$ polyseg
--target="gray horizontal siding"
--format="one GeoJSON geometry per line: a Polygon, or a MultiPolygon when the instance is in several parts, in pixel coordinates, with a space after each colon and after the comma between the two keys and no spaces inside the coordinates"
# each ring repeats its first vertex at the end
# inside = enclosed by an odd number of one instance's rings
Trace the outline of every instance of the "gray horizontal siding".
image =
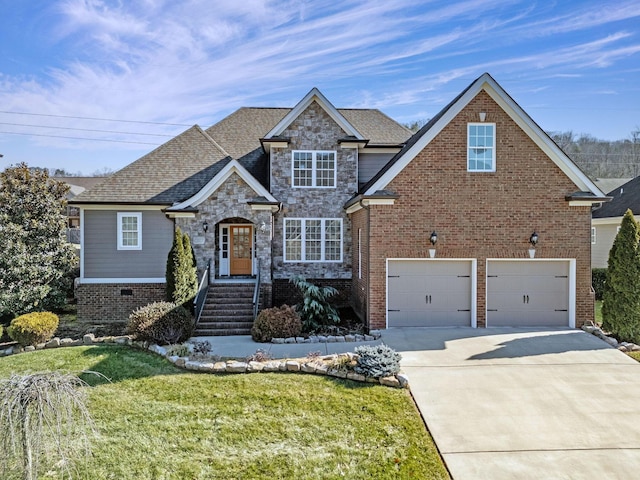
{"type": "Polygon", "coordinates": [[[142,250],[117,250],[117,215],[118,211],[84,210],[84,243],[82,247],[84,251],[84,278],[165,278],[167,256],[172,244],[174,227],[172,220],[167,219],[161,211],[142,211],[142,250]]]}
{"type": "Polygon", "coordinates": [[[596,229],[596,243],[591,245],[592,268],[607,268],[609,253],[617,234],[617,228],[619,225],[615,224],[613,225],[594,225],[596,229]]]}
{"type": "Polygon", "coordinates": [[[359,153],[358,174],[358,183],[361,185],[369,181],[393,156],[394,152],[388,153],[359,153]]]}

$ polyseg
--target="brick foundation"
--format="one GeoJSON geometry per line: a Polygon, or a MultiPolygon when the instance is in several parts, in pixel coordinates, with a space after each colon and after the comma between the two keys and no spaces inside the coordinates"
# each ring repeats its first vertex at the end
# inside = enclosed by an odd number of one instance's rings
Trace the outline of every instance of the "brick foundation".
{"type": "MultiPolygon", "coordinates": [[[[274,279],[272,290],[273,306],[279,306],[285,304],[292,305],[301,302],[302,298],[296,288],[288,280],[274,279]]],[[[351,279],[306,279],[312,283],[321,286],[330,286],[338,289],[338,294],[330,299],[331,304],[341,307],[350,305],[351,291],[351,279]]]]}
{"type": "Polygon", "coordinates": [[[153,284],[79,284],[76,289],[76,295],[78,299],[77,310],[78,320],[103,323],[110,322],[126,322],[131,312],[137,308],[153,302],[165,300],[165,283],[155,283],[153,284]]]}

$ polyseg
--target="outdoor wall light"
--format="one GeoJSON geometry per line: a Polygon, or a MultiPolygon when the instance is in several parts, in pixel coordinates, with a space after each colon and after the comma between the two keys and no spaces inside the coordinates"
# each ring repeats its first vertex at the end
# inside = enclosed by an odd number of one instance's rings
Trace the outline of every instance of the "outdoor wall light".
{"type": "Polygon", "coordinates": [[[431,244],[434,245],[436,244],[437,240],[437,234],[434,230],[431,234],[429,239],[431,244]]]}
{"type": "Polygon", "coordinates": [[[202,227],[204,232],[206,233],[208,229],[208,222],[206,221],[204,221],[202,227]]]}
{"type": "Polygon", "coordinates": [[[534,231],[530,237],[529,241],[531,245],[535,247],[538,242],[539,238],[537,233],[534,231]]]}

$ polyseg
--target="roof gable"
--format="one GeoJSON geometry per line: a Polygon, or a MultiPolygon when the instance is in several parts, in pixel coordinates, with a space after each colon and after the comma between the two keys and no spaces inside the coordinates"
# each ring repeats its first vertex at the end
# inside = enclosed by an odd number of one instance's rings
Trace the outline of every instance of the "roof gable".
{"type": "Polygon", "coordinates": [[[386,166],[363,187],[363,195],[372,195],[379,191],[384,190],[387,186],[444,128],[457,115],[482,91],[486,92],[557,166],[565,173],[581,191],[588,192],[596,197],[605,197],[598,188],[571,160],[555,143],[502,88],[488,73],[484,73],[470,85],[410,139],[402,150],[389,161],[386,166]]]}
{"type": "Polygon", "coordinates": [[[263,197],[269,202],[277,203],[277,201],[260,182],[259,182],[236,160],[232,160],[220,171],[201,189],[195,194],[189,198],[167,209],[168,212],[173,211],[177,211],[196,207],[207,199],[235,173],[255,192],[257,197],[263,197]]]}
{"type": "Polygon", "coordinates": [[[280,136],[303,111],[314,101],[319,104],[336,123],[345,131],[348,136],[352,136],[359,140],[365,140],[361,134],[326,98],[318,89],[314,87],[293,109],[265,135],[265,139],[268,139],[280,136]]]}

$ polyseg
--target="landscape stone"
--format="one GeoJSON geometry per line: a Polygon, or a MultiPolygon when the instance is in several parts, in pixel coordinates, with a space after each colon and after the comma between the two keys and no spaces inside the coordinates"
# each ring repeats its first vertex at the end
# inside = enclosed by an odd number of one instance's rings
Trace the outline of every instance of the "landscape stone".
{"type": "Polygon", "coordinates": [[[326,364],[321,364],[323,365],[318,365],[316,368],[315,373],[324,375],[328,374],[329,368],[326,364]]]}
{"type": "Polygon", "coordinates": [[[409,386],[409,379],[407,375],[403,373],[400,373],[396,375],[396,376],[402,388],[408,388],[409,386]]]}
{"type": "Polygon", "coordinates": [[[326,373],[330,376],[340,378],[347,378],[347,372],[343,370],[333,369],[331,369],[326,373]]]}
{"type": "Polygon", "coordinates": [[[34,346],[30,345],[24,347],[24,352],[31,352],[36,350],[36,348],[34,346]]]}
{"type": "Polygon", "coordinates": [[[294,337],[288,337],[290,338],[286,338],[284,341],[285,344],[292,344],[296,343],[296,341],[294,337]]]}
{"type": "Polygon", "coordinates": [[[366,378],[364,375],[356,373],[357,372],[349,372],[347,375],[347,379],[355,381],[364,382],[365,382],[366,378]]]}
{"type": "Polygon", "coordinates": [[[213,366],[213,371],[216,373],[222,373],[226,372],[226,363],[224,362],[215,362],[213,366]]]}
{"type": "Polygon", "coordinates": [[[176,360],[175,365],[178,367],[184,368],[187,360],[183,357],[181,357],[176,360]]]}
{"type": "Polygon", "coordinates": [[[285,341],[284,338],[272,338],[272,343],[275,344],[284,344],[285,341]]]}
{"type": "Polygon", "coordinates": [[[214,370],[214,363],[212,362],[201,362],[198,369],[200,371],[209,372],[213,372],[214,370]]]}
{"type": "Polygon", "coordinates": [[[295,337],[296,344],[297,343],[304,343],[305,340],[304,337],[295,337]]]}
{"type": "Polygon", "coordinates": [[[346,342],[355,342],[356,340],[356,339],[355,335],[345,335],[344,338],[346,342]]]}
{"type": "Polygon", "coordinates": [[[336,342],[339,343],[345,343],[345,337],[343,336],[336,336],[335,339],[336,337],[336,342]]]}
{"type": "Polygon", "coordinates": [[[618,343],[616,339],[611,337],[605,337],[603,340],[613,347],[617,347],[618,343]]]}
{"type": "Polygon", "coordinates": [[[320,335],[316,338],[318,338],[318,342],[323,343],[327,343],[328,341],[327,337],[322,335],[320,335]]]}
{"type": "Polygon", "coordinates": [[[264,364],[260,362],[252,361],[248,362],[248,367],[247,371],[250,372],[259,372],[264,370],[264,364]]]}
{"type": "Polygon", "coordinates": [[[390,376],[388,377],[384,377],[379,380],[380,384],[382,385],[399,388],[401,385],[399,380],[394,376],[390,376]]]}
{"type": "Polygon", "coordinates": [[[270,361],[266,363],[265,362],[263,369],[263,371],[268,372],[276,372],[280,370],[280,362],[274,361],[270,361]]]}
{"type": "Polygon", "coordinates": [[[317,368],[315,364],[311,362],[307,363],[305,363],[301,365],[301,371],[307,373],[315,373],[317,368]]]}
{"type": "Polygon", "coordinates": [[[232,363],[228,363],[226,367],[226,371],[230,373],[243,373],[247,372],[248,364],[244,362],[238,362],[236,361],[232,363]]]}
{"type": "Polygon", "coordinates": [[[326,343],[336,343],[336,337],[331,335],[329,336],[328,336],[326,341],[328,342],[326,343]]]}
{"type": "Polygon", "coordinates": [[[188,369],[189,370],[199,370],[200,366],[200,362],[195,361],[191,360],[187,360],[185,363],[184,368],[188,369]]]}
{"type": "Polygon", "coordinates": [[[293,371],[295,372],[300,371],[300,363],[295,361],[291,361],[291,360],[286,362],[286,367],[287,371],[293,371]]]}
{"type": "Polygon", "coordinates": [[[367,341],[373,341],[376,339],[371,335],[364,335],[364,340],[367,341]]]}
{"type": "Polygon", "coordinates": [[[61,344],[61,342],[59,338],[58,337],[54,337],[45,344],[45,348],[55,348],[60,346],[61,344]]]}
{"type": "Polygon", "coordinates": [[[84,335],[82,340],[84,345],[90,345],[94,343],[95,343],[95,337],[93,333],[89,333],[84,335]]]}
{"type": "Polygon", "coordinates": [[[364,335],[360,334],[356,334],[355,336],[355,340],[358,342],[360,342],[364,341],[365,338],[364,335]]]}
{"type": "Polygon", "coordinates": [[[60,340],[60,345],[63,346],[69,346],[73,344],[74,340],[70,338],[64,338],[60,340]]]}

